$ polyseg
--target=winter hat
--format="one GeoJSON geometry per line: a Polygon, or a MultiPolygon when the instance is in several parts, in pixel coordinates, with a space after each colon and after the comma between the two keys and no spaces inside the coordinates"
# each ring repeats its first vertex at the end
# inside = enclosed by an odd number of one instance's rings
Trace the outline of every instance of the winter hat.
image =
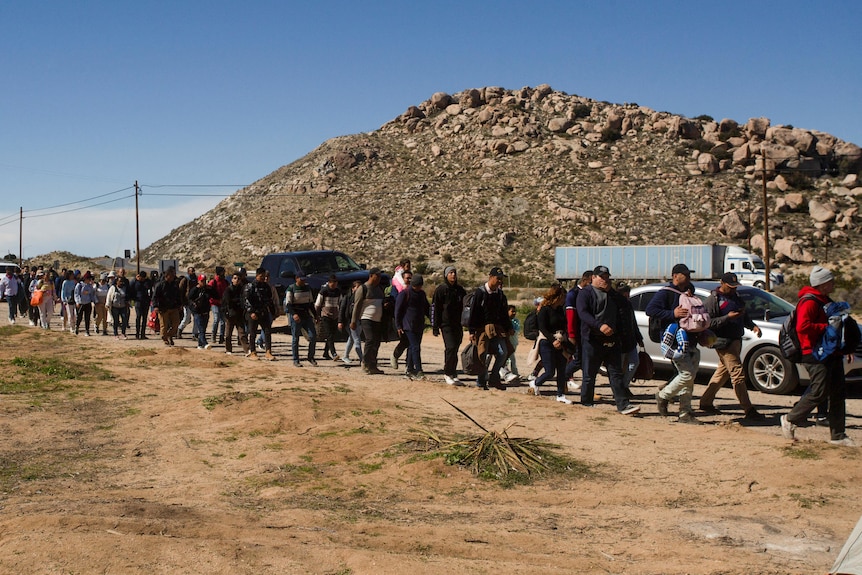
{"type": "Polygon", "coordinates": [[[413,286],[420,287],[424,285],[424,279],[422,275],[418,273],[414,274],[411,281],[411,285],[413,286]]]}
{"type": "Polygon", "coordinates": [[[456,268],[453,266],[446,266],[444,269],[444,277],[448,277],[449,273],[454,272],[458,273],[457,272],[456,268]]]}
{"type": "Polygon", "coordinates": [[[810,273],[810,284],[813,288],[824,284],[834,279],[834,277],[831,271],[821,266],[815,266],[810,273]]]}

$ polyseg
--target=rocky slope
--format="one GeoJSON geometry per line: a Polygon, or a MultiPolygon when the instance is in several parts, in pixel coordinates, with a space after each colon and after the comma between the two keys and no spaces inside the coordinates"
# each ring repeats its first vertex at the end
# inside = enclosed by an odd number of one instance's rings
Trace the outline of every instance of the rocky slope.
{"type": "Polygon", "coordinates": [[[555,91],[546,85],[512,91],[494,86],[452,94],[438,93],[372,132],[336,138],[231,196],[207,213],[149,246],[142,255],[149,262],[172,257],[205,269],[240,261],[253,268],[268,251],[327,248],[345,250],[359,261],[391,270],[397,259],[407,255],[432,275],[452,261],[468,275],[479,275],[492,265],[501,265],[523,282],[545,281],[553,276],[553,248],[558,245],[600,245],[715,242],[747,245],[750,228],[754,248],[762,250],[762,177],[766,176],[772,257],[787,262],[835,261],[847,273],[858,274],[858,175],[862,161],[862,149],[822,132],[770,125],[768,118],[754,118],[745,123],[701,117],[692,119],[631,104],[613,104],[555,91]]]}

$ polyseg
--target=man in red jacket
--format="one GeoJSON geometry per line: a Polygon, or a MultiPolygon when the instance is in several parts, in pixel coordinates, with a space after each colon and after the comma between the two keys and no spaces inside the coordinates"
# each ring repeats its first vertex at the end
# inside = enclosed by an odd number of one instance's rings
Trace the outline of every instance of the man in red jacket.
{"type": "Polygon", "coordinates": [[[828,325],[828,319],[824,308],[831,300],[828,295],[833,292],[835,285],[833,273],[820,266],[815,266],[810,274],[810,287],[806,286],[800,290],[797,311],[796,329],[802,353],[802,361],[810,376],[809,390],[792,409],[788,414],[781,416],[780,420],[782,432],[785,438],[795,440],[795,431],[798,424],[804,422],[810,413],[822,402],[828,398],[829,402],[829,424],[831,435],[830,443],[838,445],[855,446],[854,442],[845,434],[845,405],[846,389],[841,349],[819,363],[812,355],[813,350],[818,346],[828,325]]]}

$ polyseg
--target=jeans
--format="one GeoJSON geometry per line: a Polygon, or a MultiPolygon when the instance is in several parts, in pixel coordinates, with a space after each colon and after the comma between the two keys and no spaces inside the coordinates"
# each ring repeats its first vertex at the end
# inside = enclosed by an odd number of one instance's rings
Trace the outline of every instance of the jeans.
{"type": "Polygon", "coordinates": [[[360,322],[362,333],[365,337],[365,348],[363,356],[364,362],[364,366],[368,369],[378,369],[378,354],[382,336],[383,326],[383,322],[378,322],[368,319],[361,319],[360,322]]]}
{"type": "Polygon", "coordinates": [[[630,351],[622,353],[621,362],[623,373],[623,386],[627,391],[629,388],[635,372],[639,364],[638,348],[634,347],[630,351]]]}
{"type": "Polygon", "coordinates": [[[136,316],[135,334],[136,338],[143,338],[146,334],[149,307],[149,302],[136,302],[135,308],[136,316]]]}
{"type": "Polygon", "coordinates": [[[355,329],[350,329],[348,325],[348,337],[345,348],[344,358],[349,360],[349,356],[352,349],[355,349],[358,360],[361,364],[363,360],[363,355],[361,347],[361,333],[359,328],[355,329]]]}
{"type": "Polygon", "coordinates": [[[486,353],[480,356],[480,360],[484,367],[480,372],[477,379],[477,387],[485,387],[489,384],[494,385],[500,385],[500,368],[504,366],[507,355],[507,349],[503,337],[498,336],[493,338],[488,339],[486,345],[486,353]],[[492,358],[494,360],[490,370],[490,378],[488,368],[491,363],[492,358]]]}
{"type": "Polygon", "coordinates": [[[421,343],[423,335],[422,331],[417,332],[409,331],[404,332],[409,343],[407,362],[407,371],[411,373],[418,373],[423,371],[421,359],[421,343]]]}
{"type": "Polygon", "coordinates": [[[226,325],[224,316],[221,312],[220,306],[215,305],[211,305],[212,322],[211,339],[214,344],[225,338],[225,329],[226,325]]]}
{"type": "MultiPolygon", "coordinates": [[[[186,326],[193,322],[193,312],[189,306],[184,306],[182,310],[183,314],[182,320],[179,325],[178,330],[181,335],[186,326]]],[[[196,336],[198,334],[192,334],[196,336]]]]}
{"type": "Polygon", "coordinates": [[[64,328],[68,322],[68,326],[71,330],[76,324],[77,318],[77,309],[75,303],[63,302],[62,307],[64,314],[64,328]]]}
{"type": "Polygon", "coordinates": [[[582,372],[581,403],[585,405],[594,405],[595,384],[596,375],[603,362],[606,366],[610,385],[618,411],[622,411],[629,407],[630,403],[623,386],[623,376],[621,362],[622,355],[618,345],[607,346],[585,339],[582,344],[582,359],[583,363],[582,372]]]}
{"type": "Polygon", "coordinates": [[[291,315],[290,322],[292,337],[292,355],[294,363],[299,361],[299,342],[301,335],[301,331],[304,327],[306,331],[308,339],[308,360],[314,359],[316,347],[316,329],[314,319],[310,314],[298,314],[300,318],[298,322],[291,315]]]}
{"type": "Polygon", "coordinates": [[[557,393],[558,396],[565,395],[567,378],[566,377],[566,365],[567,361],[562,351],[554,348],[552,341],[543,338],[539,343],[539,354],[545,370],[536,378],[535,383],[537,387],[541,385],[553,376],[556,375],[557,393]]]}
{"type": "Polygon", "coordinates": [[[114,335],[118,337],[118,330],[125,336],[128,325],[129,317],[129,308],[124,306],[125,307],[112,307],[111,312],[113,320],[113,327],[114,335]]]}
{"type": "Polygon", "coordinates": [[[197,313],[193,314],[194,322],[194,329],[197,333],[198,347],[204,347],[208,345],[206,328],[209,320],[209,312],[205,313],[197,313]]]}
{"type": "Polygon", "coordinates": [[[463,328],[459,325],[455,326],[444,326],[440,328],[444,344],[444,374],[453,378],[457,377],[458,356],[459,348],[463,340],[463,328]]]}

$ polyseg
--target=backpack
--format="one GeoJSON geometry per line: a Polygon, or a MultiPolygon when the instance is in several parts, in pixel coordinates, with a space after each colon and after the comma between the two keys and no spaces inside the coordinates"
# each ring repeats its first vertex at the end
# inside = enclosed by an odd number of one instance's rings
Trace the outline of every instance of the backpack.
{"type": "Polygon", "coordinates": [[[689,312],[688,316],[679,319],[679,327],[689,333],[696,333],[706,330],[710,324],[710,315],[707,311],[703,301],[698,297],[691,295],[687,292],[680,292],[671,288],[665,288],[669,290],[680,294],[678,305],[689,312]]]}
{"type": "Polygon", "coordinates": [[[533,309],[525,318],[522,331],[525,338],[533,341],[538,338],[539,331],[537,317],[537,312],[533,309]]]}
{"type": "Polygon", "coordinates": [[[477,346],[471,341],[462,349],[460,353],[461,357],[462,369],[465,374],[472,375],[479,375],[483,369],[486,369],[486,367],[479,358],[477,346]]]}
{"type": "Polygon", "coordinates": [[[815,299],[815,296],[809,294],[800,299],[798,303],[784,321],[779,331],[779,335],[778,339],[780,352],[786,359],[794,363],[800,362],[802,355],[801,346],[796,328],[797,318],[797,312],[799,304],[806,299],[815,299]]]}
{"type": "Polygon", "coordinates": [[[472,316],[473,308],[476,302],[477,292],[483,288],[476,288],[476,289],[466,294],[463,298],[463,304],[461,316],[461,323],[462,327],[469,328],[470,326],[472,316]]]}

